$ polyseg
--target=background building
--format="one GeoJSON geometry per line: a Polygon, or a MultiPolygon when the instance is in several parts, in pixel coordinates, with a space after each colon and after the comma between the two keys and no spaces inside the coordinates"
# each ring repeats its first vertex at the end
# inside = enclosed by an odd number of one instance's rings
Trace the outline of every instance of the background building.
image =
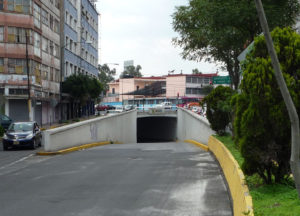
{"type": "Polygon", "coordinates": [[[0,3],[0,105],[1,111],[16,121],[35,120],[40,124],[47,124],[58,121],[59,117],[59,110],[57,106],[59,95],[60,53],[59,46],[60,42],[59,27],[60,17],[59,0],[54,0],[50,1],[44,0],[28,0],[24,1],[12,0],[2,0],[0,3]],[[32,102],[30,108],[28,105],[28,85],[30,90],[29,92],[32,102]]]}
{"type": "MultiPolygon", "coordinates": [[[[98,17],[99,15],[93,2],[89,0],[63,0],[63,4],[61,8],[61,19],[65,21],[61,23],[61,33],[62,69],[63,73],[61,79],[63,81],[69,76],[73,74],[79,73],[98,78],[98,17]]],[[[70,117],[69,112],[72,106],[65,96],[61,105],[63,106],[62,111],[63,112],[62,119],[69,119],[70,117]]]]}
{"type": "Polygon", "coordinates": [[[111,105],[138,104],[152,105],[160,103],[164,101],[169,101],[175,104],[179,104],[188,102],[193,101],[199,101],[203,99],[207,93],[207,87],[213,86],[214,77],[218,77],[218,73],[214,73],[210,74],[178,74],[159,77],[145,77],[123,78],[109,84],[109,90],[107,95],[104,99],[103,102],[111,105]]]}

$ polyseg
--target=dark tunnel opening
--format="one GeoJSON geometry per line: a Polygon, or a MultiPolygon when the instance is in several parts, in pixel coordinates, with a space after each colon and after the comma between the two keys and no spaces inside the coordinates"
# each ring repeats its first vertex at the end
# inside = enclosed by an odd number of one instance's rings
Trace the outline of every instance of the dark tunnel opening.
{"type": "Polygon", "coordinates": [[[176,140],[177,132],[177,118],[175,117],[143,117],[141,118],[137,118],[137,142],[139,143],[152,142],[169,142],[174,141],[176,140]]]}

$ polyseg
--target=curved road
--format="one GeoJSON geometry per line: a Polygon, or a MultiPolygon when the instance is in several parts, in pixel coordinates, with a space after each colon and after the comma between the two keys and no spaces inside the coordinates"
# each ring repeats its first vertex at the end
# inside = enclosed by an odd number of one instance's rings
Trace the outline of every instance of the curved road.
{"type": "Polygon", "coordinates": [[[0,196],[1,216],[51,216],[55,215],[64,216],[199,216],[232,216],[231,201],[219,166],[211,154],[191,144],[185,143],[144,143],[138,144],[109,145],[71,153],[66,155],[49,157],[32,155],[29,151],[25,157],[21,151],[1,152],[1,156],[11,154],[22,154],[22,157],[13,161],[0,161],[0,196]]]}

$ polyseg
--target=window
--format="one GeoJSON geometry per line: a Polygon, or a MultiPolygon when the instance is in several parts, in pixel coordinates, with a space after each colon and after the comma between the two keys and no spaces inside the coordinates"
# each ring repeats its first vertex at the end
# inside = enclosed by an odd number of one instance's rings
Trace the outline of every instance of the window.
{"type": "MultiPolygon", "coordinates": [[[[112,94],[115,94],[115,88],[112,88],[112,94]]],[[[137,87],[138,87],[138,86],[137,85],[137,87]]],[[[137,90],[138,90],[138,89],[137,88],[137,90]]]]}
{"type": "Polygon", "coordinates": [[[26,43],[26,29],[22,28],[10,27],[8,27],[8,42],[19,43],[26,43]]]}
{"type": "Polygon", "coordinates": [[[7,8],[9,11],[13,11],[22,13],[29,14],[31,11],[31,2],[33,1],[23,0],[8,0],[7,3],[7,8]]]}
{"type": "Polygon", "coordinates": [[[50,13],[50,29],[53,30],[54,30],[54,18],[50,13]]]}
{"type": "Polygon", "coordinates": [[[36,32],[34,32],[34,54],[37,56],[41,57],[41,41],[40,36],[41,38],[40,34],[39,34],[36,32]]]}
{"type": "Polygon", "coordinates": [[[4,6],[3,0],[0,0],[0,10],[3,10],[4,9],[3,5],[4,6]]]}
{"type": "Polygon", "coordinates": [[[44,80],[48,80],[48,75],[50,71],[50,68],[46,65],[42,65],[41,71],[42,75],[42,79],[44,80]]]}
{"type": "Polygon", "coordinates": [[[73,64],[70,64],[70,73],[72,76],[73,72],[73,64]]]}
{"type": "Polygon", "coordinates": [[[38,5],[34,3],[34,25],[39,28],[40,28],[41,13],[41,9],[38,5]]]}
{"type": "Polygon", "coordinates": [[[54,71],[53,67],[50,67],[50,76],[49,81],[54,81],[54,71]]]}
{"type": "Polygon", "coordinates": [[[68,76],[69,64],[70,63],[66,62],[65,67],[65,72],[64,76],[68,76]]]}
{"type": "Polygon", "coordinates": [[[60,82],[60,70],[56,69],[55,70],[55,82],[60,82]]]}
{"type": "Polygon", "coordinates": [[[47,26],[49,26],[48,12],[46,10],[42,9],[42,23],[46,25],[47,26]]]}
{"type": "Polygon", "coordinates": [[[190,77],[186,77],[186,83],[191,83],[192,82],[192,78],[190,77]]]}
{"type": "Polygon", "coordinates": [[[55,50],[54,56],[58,58],[60,57],[59,51],[59,47],[56,43],[55,45],[54,52],[55,50]]]}
{"type": "Polygon", "coordinates": [[[59,29],[60,25],[59,27],[59,22],[56,18],[54,21],[54,30],[53,28],[54,32],[59,33],[59,29]]]}
{"type": "Polygon", "coordinates": [[[8,59],[8,72],[14,74],[27,74],[26,59],[8,59]]]}
{"type": "Polygon", "coordinates": [[[73,20],[73,18],[70,14],[69,24],[68,22],[69,26],[72,26],[73,20]]]}
{"type": "Polygon", "coordinates": [[[70,39],[69,48],[70,51],[74,50],[73,49],[73,40],[70,39]]]}
{"type": "Polygon", "coordinates": [[[4,58],[0,58],[0,73],[4,73],[4,58]]]}
{"type": "Polygon", "coordinates": [[[49,51],[49,47],[48,49],[49,45],[49,40],[47,38],[43,37],[42,38],[42,50],[48,53],[49,51]]]}
{"type": "Polygon", "coordinates": [[[68,20],[69,16],[67,11],[66,10],[65,17],[65,22],[68,23],[68,20]]]}
{"type": "Polygon", "coordinates": [[[4,26],[0,27],[0,42],[3,42],[4,40],[4,27],[2,27],[4,26]]]}
{"type": "Polygon", "coordinates": [[[34,69],[35,83],[40,84],[41,84],[41,64],[39,63],[34,61],[33,66],[34,64],[34,69]]]}
{"type": "Polygon", "coordinates": [[[54,55],[54,45],[53,41],[50,41],[50,54],[53,55],[54,55]]]}

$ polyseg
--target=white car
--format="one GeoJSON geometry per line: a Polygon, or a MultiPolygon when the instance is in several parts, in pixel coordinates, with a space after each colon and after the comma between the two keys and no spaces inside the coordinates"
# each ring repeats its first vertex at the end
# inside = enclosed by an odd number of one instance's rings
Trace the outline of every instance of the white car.
{"type": "Polygon", "coordinates": [[[162,102],[162,103],[157,105],[156,108],[168,109],[172,109],[172,103],[170,102],[162,102]]]}

